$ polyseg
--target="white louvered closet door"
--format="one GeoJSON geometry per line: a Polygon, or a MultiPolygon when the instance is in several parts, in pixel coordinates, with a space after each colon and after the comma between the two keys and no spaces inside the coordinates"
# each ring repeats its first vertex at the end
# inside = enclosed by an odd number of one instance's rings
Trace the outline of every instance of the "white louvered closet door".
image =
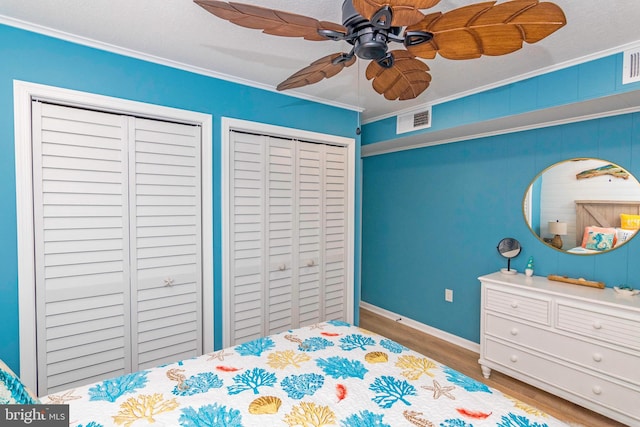
{"type": "Polygon", "coordinates": [[[200,127],[196,126],[130,117],[130,192],[132,201],[130,212],[132,252],[131,262],[132,268],[133,339],[135,344],[132,367],[134,371],[197,356],[202,353],[201,288],[201,258],[200,137],[200,127]]]}
{"type": "Polygon", "coordinates": [[[267,271],[266,294],[265,303],[267,310],[264,322],[265,326],[264,333],[269,335],[291,328],[297,318],[297,307],[294,303],[298,298],[298,289],[294,285],[293,272],[295,268],[293,253],[294,249],[294,242],[297,238],[293,228],[295,211],[295,172],[294,165],[295,147],[292,140],[269,137],[264,137],[267,144],[266,167],[266,201],[267,207],[265,211],[265,253],[267,271]]]}
{"type": "Polygon", "coordinates": [[[297,172],[296,176],[298,185],[297,198],[297,233],[299,237],[296,254],[298,260],[297,267],[297,279],[299,291],[299,297],[298,301],[299,313],[297,323],[301,326],[317,323],[323,318],[321,299],[324,292],[322,248],[324,243],[323,216],[323,181],[324,145],[304,142],[297,142],[297,172]]]}
{"type": "Polygon", "coordinates": [[[33,126],[34,200],[38,368],[38,394],[60,390],[130,371],[131,365],[129,270],[129,249],[126,124],[126,118],[116,115],[33,102],[33,126]]]}
{"type": "Polygon", "coordinates": [[[228,294],[229,306],[225,308],[225,321],[229,322],[225,344],[234,345],[269,334],[330,319],[346,320],[346,263],[346,148],[232,131],[230,156],[230,248],[229,261],[230,281],[225,290],[228,294]]]}
{"type": "Polygon", "coordinates": [[[137,370],[144,367],[201,353],[200,263],[201,259],[199,176],[199,128],[35,102],[32,106],[33,131],[34,210],[38,368],[38,394],[45,394],[137,370]]]}
{"type": "Polygon", "coordinates": [[[325,148],[324,173],[324,184],[322,200],[324,211],[323,219],[324,243],[322,248],[323,260],[323,280],[324,290],[323,295],[324,320],[346,320],[347,282],[346,258],[347,248],[346,234],[347,220],[347,157],[345,148],[326,144],[325,148]]]}
{"type": "Polygon", "coordinates": [[[345,320],[346,280],[346,203],[347,197],[346,176],[347,170],[346,149],[338,146],[299,142],[297,159],[298,205],[298,262],[299,311],[298,326],[304,326],[327,320],[345,320]]]}
{"type": "Polygon", "coordinates": [[[232,191],[230,195],[229,256],[230,283],[226,289],[229,303],[227,307],[223,307],[228,324],[228,338],[232,344],[248,341],[263,336],[263,327],[265,291],[263,287],[266,280],[264,272],[264,225],[265,195],[264,174],[265,138],[258,135],[234,132],[231,136],[230,167],[230,184],[232,191]]]}

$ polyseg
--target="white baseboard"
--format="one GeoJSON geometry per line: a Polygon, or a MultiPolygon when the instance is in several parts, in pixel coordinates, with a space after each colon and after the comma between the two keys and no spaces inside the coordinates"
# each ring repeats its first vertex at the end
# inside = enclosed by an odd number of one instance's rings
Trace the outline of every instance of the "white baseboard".
{"type": "Polygon", "coordinates": [[[360,300],[360,307],[381,316],[395,321],[410,327],[419,331],[436,337],[461,347],[479,354],[480,350],[479,344],[427,325],[398,314],[360,300]]]}

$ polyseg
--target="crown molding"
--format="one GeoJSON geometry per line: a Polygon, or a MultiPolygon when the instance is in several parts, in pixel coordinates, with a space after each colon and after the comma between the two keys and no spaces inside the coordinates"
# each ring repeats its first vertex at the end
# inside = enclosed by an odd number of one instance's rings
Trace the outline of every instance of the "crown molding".
{"type": "Polygon", "coordinates": [[[363,108],[295,92],[284,93],[277,91],[275,87],[257,82],[240,78],[226,74],[152,55],[130,49],[61,31],[9,17],[4,15],[0,15],[0,23],[5,25],[39,34],[108,52],[189,72],[235,83],[283,95],[362,113],[363,108]]]}

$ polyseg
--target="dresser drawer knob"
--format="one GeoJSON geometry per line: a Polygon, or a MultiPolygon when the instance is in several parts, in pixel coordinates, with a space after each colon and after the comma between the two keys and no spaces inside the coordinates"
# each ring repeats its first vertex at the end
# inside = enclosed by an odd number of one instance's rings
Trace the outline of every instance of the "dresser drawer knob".
{"type": "Polygon", "coordinates": [[[281,271],[285,271],[286,269],[286,264],[282,263],[284,264],[279,265],[278,269],[281,271]]]}
{"type": "Polygon", "coordinates": [[[600,321],[597,320],[593,322],[593,328],[597,330],[601,329],[602,327],[602,325],[600,321]]]}
{"type": "Polygon", "coordinates": [[[518,356],[516,355],[511,355],[510,357],[510,361],[515,363],[516,362],[518,361],[518,356]]]}
{"type": "Polygon", "coordinates": [[[602,393],[602,389],[601,387],[596,385],[596,386],[593,387],[592,390],[594,394],[599,395],[602,393]]]}
{"type": "Polygon", "coordinates": [[[595,362],[601,362],[602,360],[603,359],[601,354],[599,353],[594,353],[592,357],[595,362]]]}
{"type": "Polygon", "coordinates": [[[518,333],[519,332],[517,328],[515,327],[514,327],[510,330],[510,334],[514,336],[516,336],[518,333]]]}
{"type": "Polygon", "coordinates": [[[511,307],[515,309],[516,308],[518,308],[518,302],[516,301],[512,301],[510,305],[511,307]]]}

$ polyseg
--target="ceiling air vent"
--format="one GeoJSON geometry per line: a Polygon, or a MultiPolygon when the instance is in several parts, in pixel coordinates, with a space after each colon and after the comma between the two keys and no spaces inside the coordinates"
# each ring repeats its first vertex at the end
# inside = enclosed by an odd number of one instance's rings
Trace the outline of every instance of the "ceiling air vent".
{"type": "Polygon", "coordinates": [[[622,83],[626,84],[640,81],[640,48],[624,51],[623,64],[623,72],[622,83]]]}
{"type": "Polygon", "coordinates": [[[397,116],[397,126],[396,133],[399,134],[422,129],[429,128],[431,125],[431,106],[426,107],[420,107],[420,109],[413,110],[410,112],[402,114],[397,116]]]}

